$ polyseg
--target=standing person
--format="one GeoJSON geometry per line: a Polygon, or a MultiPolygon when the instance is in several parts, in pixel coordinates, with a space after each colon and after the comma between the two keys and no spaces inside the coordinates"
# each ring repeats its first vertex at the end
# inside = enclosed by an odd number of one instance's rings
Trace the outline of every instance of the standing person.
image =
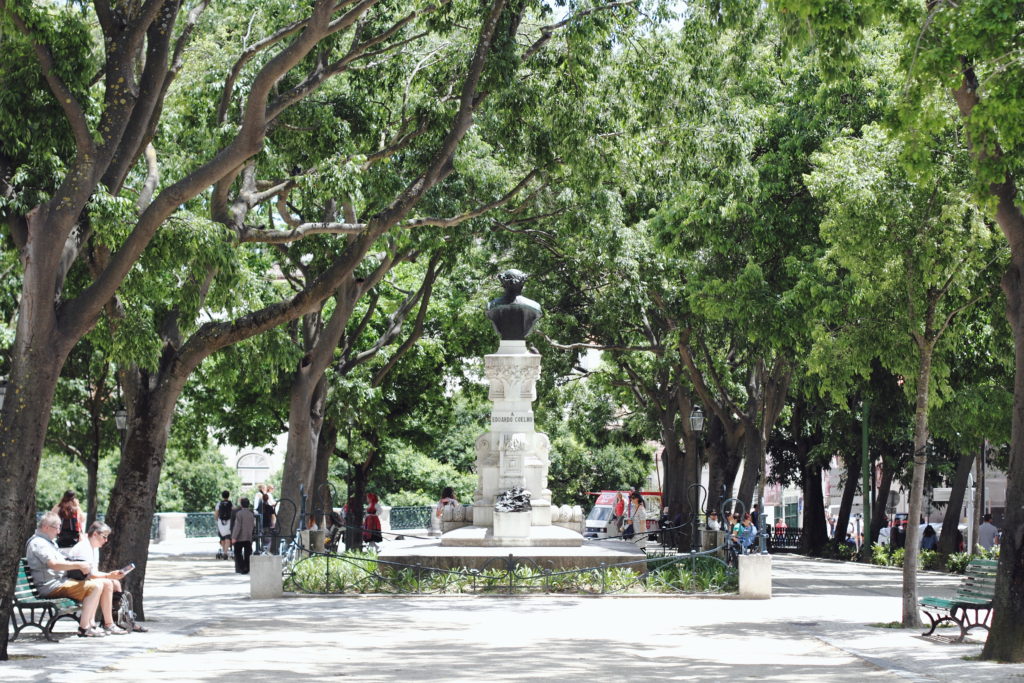
{"type": "Polygon", "coordinates": [[[379,518],[379,499],[376,494],[368,493],[366,495],[367,504],[364,515],[364,520],[363,541],[368,543],[372,549],[377,550],[377,544],[382,541],[381,525],[379,518]]]}
{"type": "Polygon", "coordinates": [[[987,551],[991,551],[998,542],[998,528],[992,524],[992,516],[989,512],[983,515],[983,523],[979,526],[978,533],[978,544],[987,551]]]}
{"type": "Polygon", "coordinates": [[[240,508],[235,510],[231,525],[231,539],[234,550],[235,573],[248,574],[252,549],[252,544],[256,523],[255,516],[250,508],[250,500],[243,496],[240,500],[240,508]]]}
{"type": "Polygon", "coordinates": [[[644,501],[642,496],[637,490],[630,493],[629,500],[625,509],[625,521],[626,527],[622,535],[623,539],[628,540],[632,540],[638,545],[643,546],[646,538],[646,520],[647,516],[644,501]]]}
{"type": "Polygon", "coordinates": [[[217,555],[217,559],[229,559],[231,551],[231,522],[233,506],[230,500],[230,491],[224,490],[221,494],[221,500],[215,507],[215,518],[218,535],[219,537],[220,549],[217,555]]]}
{"type": "Polygon", "coordinates": [[[906,533],[904,528],[899,519],[895,519],[892,528],[890,535],[890,542],[892,550],[903,548],[905,547],[906,539],[906,533]]]}
{"type": "Polygon", "coordinates": [[[258,542],[259,551],[263,553],[268,545],[269,540],[274,534],[276,527],[276,512],[268,492],[263,492],[257,507],[257,514],[260,525],[260,530],[258,542]]]}
{"type": "Polygon", "coordinates": [[[626,530],[625,515],[626,517],[626,500],[623,496],[623,492],[615,492],[615,499],[611,506],[611,516],[606,527],[608,531],[608,536],[613,536],[617,533],[621,533],[626,530]]]}
{"type": "Polygon", "coordinates": [[[924,550],[937,550],[938,540],[935,530],[929,523],[925,528],[923,532],[920,547],[924,550]]]}
{"type": "Polygon", "coordinates": [[[758,504],[753,504],[750,514],[751,521],[754,526],[757,527],[759,514],[759,509],[758,504]]]}
{"type": "Polygon", "coordinates": [[[784,541],[788,527],[783,517],[779,517],[774,525],[775,533],[775,542],[781,545],[784,541]]]}
{"type": "Polygon", "coordinates": [[[112,584],[107,581],[69,578],[66,572],[77,571],[87,576],[91,569],[88,562],[67,560],[54,543],[61,529],[61,519],[57,513],[50,511],[42,515],[34,535],[26,543],[25,554],[34,585],[42,598],[70,598],[82,602],[78,632],[78,637],[102,637],[106,635],[121,635],[127,633],[112,623],[112,584]],[[110,625],[109,630],[94,628],[93,619],[99,606],[102,610],[105,623],[110,625]]]}
{"type": "Polygon", "coordinates": [[[58,548],[70,548],[76,545],[81,539],[81,533],[85,526],[85,517],[82,511],[75,491],[70,489],[65,492],[60,501],[52,510],[59,515],[61,526],[56,540],[58,548]]]}

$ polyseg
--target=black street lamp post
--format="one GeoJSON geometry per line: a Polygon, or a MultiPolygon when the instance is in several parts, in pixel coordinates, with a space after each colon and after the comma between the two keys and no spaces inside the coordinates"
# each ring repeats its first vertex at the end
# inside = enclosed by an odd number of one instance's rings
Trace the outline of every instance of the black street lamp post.
{"type": "Polygon", "coordinates": [[[699,530],[699,521],[700,483],[702,434],[704,426],[704,416],[700,407],[696,406],[690,414],[690,423],[691,429],[695,436],[696,450],[694,454],[695,466],[695,477],[693,486],[691,487],[694,492],[694,502],[693,509],[694,521],[691,534],[691,553],[700,552],[699,530]]]}

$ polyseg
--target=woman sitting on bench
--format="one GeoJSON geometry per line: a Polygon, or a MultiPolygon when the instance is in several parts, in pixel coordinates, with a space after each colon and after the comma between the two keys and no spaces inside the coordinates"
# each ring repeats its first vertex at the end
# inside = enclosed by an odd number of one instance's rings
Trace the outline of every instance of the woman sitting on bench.
{"type": "Polygon", "coordinates": [[[92,569],[87,561],[72,561],[63,556],[54,542],[61,528],[60,517],[52,511],[42,514],[36,532],[26,543],[26,559],[37,591],[43,598],[68,598],[82,602],[78,633],[79,637],[101,637],[107,635],[121,635],[127,633],[112,622],[112,584],[108,581],[85,578],[92,569]],[[93,618],[98,606],[102,611],[105,625],[102,629],[93,626],[93,618]],[[68,578],[69,571],[82,571],[83,579],[68,578]]]}
{"type": "MultiPolygon", "coordinates": [[[[113,610],[115,602],[119,605],[123,595],[123,591],[120,579],[124,576],[126,572],[119,570],[112,572],[103,572],[99,570],[99,558],[100,548],[106,545],[111,533],[111,528],[103,522],[94,521],[89,527],[86,535],[68,552],[68,557],[84,561],[89,564],[90,570],[85,577],[91,580],[104,581],[111,583],[111,605],[113,610]]],[[[140,631],[147,631],[143,626],[136,625],[133,630],[140,631]]]]}

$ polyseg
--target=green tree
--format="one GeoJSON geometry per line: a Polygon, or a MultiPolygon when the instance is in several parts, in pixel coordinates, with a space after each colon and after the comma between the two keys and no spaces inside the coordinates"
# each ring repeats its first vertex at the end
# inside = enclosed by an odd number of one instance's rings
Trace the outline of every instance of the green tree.
{"type": "MultiPolygon", "coordinates": [[[[819,0],[774,0],[771,4],[778,9],[794,41],[813,41],[821,60],[837,78],[845,78],[845,68],[858,59],[854,41],[873,26],[886,22],[899,32],[901,65],[907,88],[895,127],[911,136],[926,135],[945,125],[944,116],[935,117],[934,94],[945,93],[954,100],[970,149],[975,189],[989,215],[993,216],[1010,247],[1010,263],[1001,282],[1007,301],[1007,316],[1013,331],[1015,355],[1015,404],[1009,469],[1016,472],[1024,458],[1024,329],[1024,302],[1021,280],[1024,269],[1024,213],[1018,197],[1017,179],[1024,168],[1024,127],[1020,126],[1021,92],[1018,86],[1024,79],[1024,61],[1018,59],[1022,37],[1018,27],[1024,10],[1020,4],[989,0],[966,3],[867,0],[843,4],[843,11],[832,11],[833,4],[819,0]]],[[[1008,505],[996,592],[992,632],[983,651],[982,658],[1006,661],[1024,661],[1024,509],[1008,505]]],[[[1024,477],[1011,477],[1007,493],[1008,500],[1024,500],[1024,477]]]]}
{"type": "Polygon", "coordinates": [[[214,447],[199,453],[186,454],[171,447],[168,453],[167,463],[163,469],[157,495],[156,509],[165,512],[204,512],[210,510],[220,498],[222,490],[235,491],[241,490],[241,481],[234,469],[224,464],[222,454],[214,447]]]}
{"type": "MultiPolygon", "coordinates": [[[[866,126],[860,135],[837,139],[814,157],[815,169],[807,178],[808,187],[827,207],[820,231],[828,249],[820,265],[841,283],[841,299],[823,298],[822,320],[816,331],[816,348],[811,360],[812,368],[840,364],[848,371],[829,376],[845,397],[850,370],[866,376],[876,356],[887,369],[910,378],[906,388],[914,397],[914,454],[909,511],[911,521],[920,518],[927,465],[928,421],[931,406],[940,399],[949,372],[943,344],[950,335],[956,336],[962,312],[994,294],[993,269],[1000,259],[1000,247],[992,230],[970,198],[964,182],[964,160],[951,135],[927,152],[945,160],[921,173],[908,173],[902,155],[905,148],[878,126],[866,126]]],[[[916,583],[921,528],[912,522],[908,527],[907,548],[903,568],[903,622],[905,626],[919,626],[916,583]]]]}
{"type": "MultiPolygon", "coordinates": [[[[516,55],[532,57],[537,49],[521,50],[513,38],[531,8],[498,0],[483,10],[471,4],[395,7],[374,1],[352,5],[321,1],[306,9],[284,4],[256,18],[244,3],[218,7],[218,17],[206,17],[206,2],[187,12],[177,1],[139,1],[120,6],[98,1],[92,9],[0,2],[4,36],[37,61],[31,100],[56,102],[64,125],[28,130],[44,136],[28,137],[12,148],[34,148],[63,132],[63,143],[44,148],[57,150],[56,179],[13,173],[20,183],[4,182],[4,221],[14,246],[20,250],[22,282],[15,337],[10,353],[10,392],[0,417],[0,481],[0,537],[5,546],[18,545],[29,524],[35,479],[57,376],[72,347],[90,330],[129,274],[144,275],[136,266],[160,227],[182,220],[197,225],[195,203],[209,202],[207,213],[235,243],[283,244],[314,233],[346,234],[332,266],[294,297],[235,319],[210,322],[188,335],[196,318],[165,310],[152,325],[161,335],[136,337],[151,360],[129,379],[129,429],[109,515],[123,530],[111,543],[107,562],[133,559],[140,566],[127,580],[141,615],[145,566],[145,521],[151,511],[173,406],[190,372],[212,352],[314,310],[348,281],[381,236],[403,222],[426,193],[455,170],[454,154],[486,99],[478,95],[515,85],[516,55]],[[294,109],[365,62],[386,73],[378,79],[366,69],[364,83],[420,84],[407,76],[428,71],[433,75],[422,94],[432,105],[415,111],[389,108],[395,117],[382,146],[369,150],[368,159],[409,162],[374,194],[372,207],[358,224],[325,221],[278,231],[269,212],[256,210],[279,198],[285,207],[295,165],[304,176],[302,162],[265,145],[284,130],[294,109]],[[194,55],[212,57],[188,84],[209,85],[205,101],[220,100],[216,107],[169,95],[178,76],[194,55]],[[199,151],[161,161],[157,149],[164,133],[199,151]],[[421,62],[408,45],[443,44],[452,58],[421,62]],[[424,140],[417,154],[400,155],[411,140],[424,140]],[[391,60],[368,60],[394,54],[399,68],[388,72],[391,60]],[[250,26],[261,36],[250,44],[250,26]]],[[[218,251],[180,282],[190,295],[185,311],[196,312],[211,274],[229,266],[218,251]]],[[[553,32],[534,22],[522,26],[539,49],[553,32]]],[[[15,558],[0,561],[0,588],[13,586],[15,558]]],[[[607,35],[608,22],[589,22],[597,38],[607,35]]],[[[634,18],[631,8],[611,8],[616,17],[634,18]]],[[[321,107],[344,118],[351,106],[321,107]]],[[[23,160],[16,158],[2,162],[6,170],[23,160]]],[[[226,235],[210,229],[211,242],[226,235]]],[[[345,130],[320,124],[312,130],[345,130]]]]}

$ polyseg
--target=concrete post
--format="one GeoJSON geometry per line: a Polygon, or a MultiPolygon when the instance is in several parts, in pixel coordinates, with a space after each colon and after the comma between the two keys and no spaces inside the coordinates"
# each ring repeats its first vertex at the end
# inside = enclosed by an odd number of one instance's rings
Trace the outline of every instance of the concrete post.
{"type": "Polygon", "coordinates": [[[250,560],[250,594],[252,599],[275,599],[283,596],[283,586],[282,557],[278,555],[253,555],[250,560]]]}
{"type": "Polygon", "coordinates": [[[298,561],[309,557],[309,550],[311,547],[311,532],[307,529],[303,529],[298,532],[299,542],[299,547],[297,554],[296,561],[298,561]]]}
{"type": "Polygon", "coordinates": [[[754,555],[738,555],[739,587],[739,598],[744,599],[768,599],[772,597],[771,555],[752,554],[754,555]]]}
{"type": "Polygon", "coordinates": [[[320,553],[324,552],[325,534],[325,530],[309,530],[309,542],[311,551],[320,553]]]}
{"type": "Polygon", "coordinates": [[[158,513],[158,530],[157,543],[173,540],[183,540],[186,538],[185,531],[185,521],[188,513],[158,513]]]}

